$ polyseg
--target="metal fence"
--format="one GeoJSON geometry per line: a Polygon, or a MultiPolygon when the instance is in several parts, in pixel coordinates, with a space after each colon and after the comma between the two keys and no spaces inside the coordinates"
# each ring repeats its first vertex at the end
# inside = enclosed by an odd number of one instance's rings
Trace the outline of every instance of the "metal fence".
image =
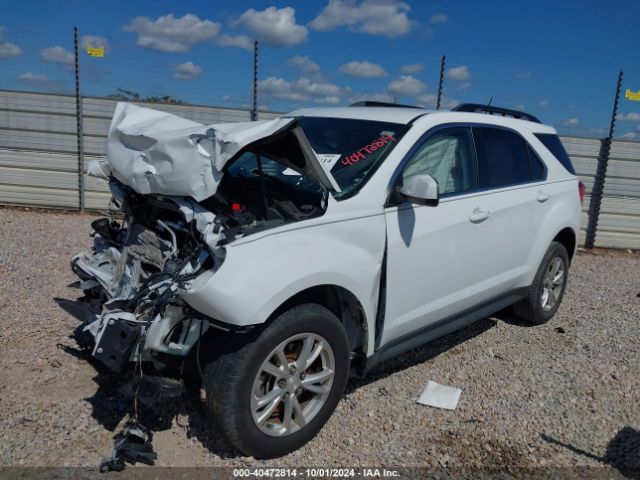
{"type": "MultiPolygon", "coordinates": [[[[83,201],[86,210],[104,210],[110,198],[105,182],[79,173],[78,142],[75,96],[5,91],[0,91],[0,204],[78,209],[83,201]]],[[[615,140],[612,144],[600,213],[597,218],[596,247],[640,249],[640,142],[615,140]]],[[[85,167],[90,160],[103,156],[106,149],[106,134],[117,101],[104,98],[83,97],[82,102],[82,124],[85,167]]],[[[587,194],[583,211],[581,238],[583,243],[588,220],[589,201],[603,140],[591,138],[560,137],[585,185],[587,194]]],[[[190,105],[152,104],[153,108],[177,114],[205,124],[250,120],[250,110],[190,105]]],[[[260,119],[277,117],[277,112],[259,112],[260,119]]]]}

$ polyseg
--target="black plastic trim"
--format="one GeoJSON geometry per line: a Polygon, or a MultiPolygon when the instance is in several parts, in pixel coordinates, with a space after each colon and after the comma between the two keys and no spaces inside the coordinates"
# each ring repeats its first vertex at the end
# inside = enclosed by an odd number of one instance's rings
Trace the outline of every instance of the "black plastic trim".
{"type": "Polygon", "coordinates": [[[450,111],[465,112],[469,112],[489,114],[499,114],[503,116],[509,116],[514,118],[526,120],[537,123],[542,123],[537,117],[522,111],[488,105],[472,103],[464,103],[455,107],[450,111]]]}
{"type": "Polygon", "coordinates": [[[368,100],[363,100],[365,101],[360,101],[353,103],[348,106],[353,107],[381,107],[410,108],[419,109],[422,108],[414,105],[398,104],[389,102],[385,102],[368,100]]]}
{"type": "Polygon", "coordinates": [[[529,286],[516,289],[458,313],[429,324],[419,330],[408,333],[382,346],[371,356],[366,359],[365,373],[381,362],[462,328],[499,311],[517,302],[526,296],[529,286]]]}

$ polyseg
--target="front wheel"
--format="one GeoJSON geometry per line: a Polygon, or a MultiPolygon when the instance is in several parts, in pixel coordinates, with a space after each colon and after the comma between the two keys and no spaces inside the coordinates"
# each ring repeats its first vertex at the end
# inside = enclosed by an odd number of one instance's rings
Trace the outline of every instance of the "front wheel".
{"type": "Polygon", "coordinates": [[[517,316],[533,324],[543,324],[550,320],[556,312],[560,305],[566,288],[568,273],[569,261],[567,252],[564,246],[557,242],[552,242],[547,251],[540,265],[533,282],[528,291],[527,297],[514,305],[513,309],[517,316]]]}
{"type": "Polygon", "coordinates": [[[340,400],[349,373],[349,351],[347,337],[342,325],[333,313],[318,304],[305,304],[291,309],[280,315],[255,338],[247,341],[240,335],[233,339],[237,346],[224,353],[206,367],[205,376],[209,416],[213,427],[232,447],[245,454],[260,458],[271,458],[283,455],[299,448],[314,437],[329,418],[340,400]]]}

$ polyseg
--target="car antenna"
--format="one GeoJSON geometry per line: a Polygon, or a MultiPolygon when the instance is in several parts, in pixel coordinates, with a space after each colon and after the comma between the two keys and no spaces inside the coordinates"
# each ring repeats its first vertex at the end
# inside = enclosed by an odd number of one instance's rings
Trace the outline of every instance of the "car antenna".
{"type": "Polygon", "coordinates": [[[490,97],[490,99],[488,103],[488,106],[490,106],[492,101],[493,97],[490,97]]]}

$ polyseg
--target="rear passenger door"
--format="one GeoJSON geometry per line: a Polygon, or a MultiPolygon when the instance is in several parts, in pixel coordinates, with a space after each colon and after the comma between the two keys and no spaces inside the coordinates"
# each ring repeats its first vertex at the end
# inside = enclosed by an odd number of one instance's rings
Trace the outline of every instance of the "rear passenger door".
{"type": "Polygon", "coordinates": [[[489,298],[522,286],[528,274],[528,261],[542,216],[543,203],[548,199],[543,183],[546,176],[546,168],[528,144],[517,132],[503,128],[483,126],[472,127],[478,167],[478,184],[480,193],[477,203],[483,217],[482,223],[494,246],[486,252],[477,252],[484,257],[483,266],[488,274],[482,285],[477,286],[489,298]]]}

